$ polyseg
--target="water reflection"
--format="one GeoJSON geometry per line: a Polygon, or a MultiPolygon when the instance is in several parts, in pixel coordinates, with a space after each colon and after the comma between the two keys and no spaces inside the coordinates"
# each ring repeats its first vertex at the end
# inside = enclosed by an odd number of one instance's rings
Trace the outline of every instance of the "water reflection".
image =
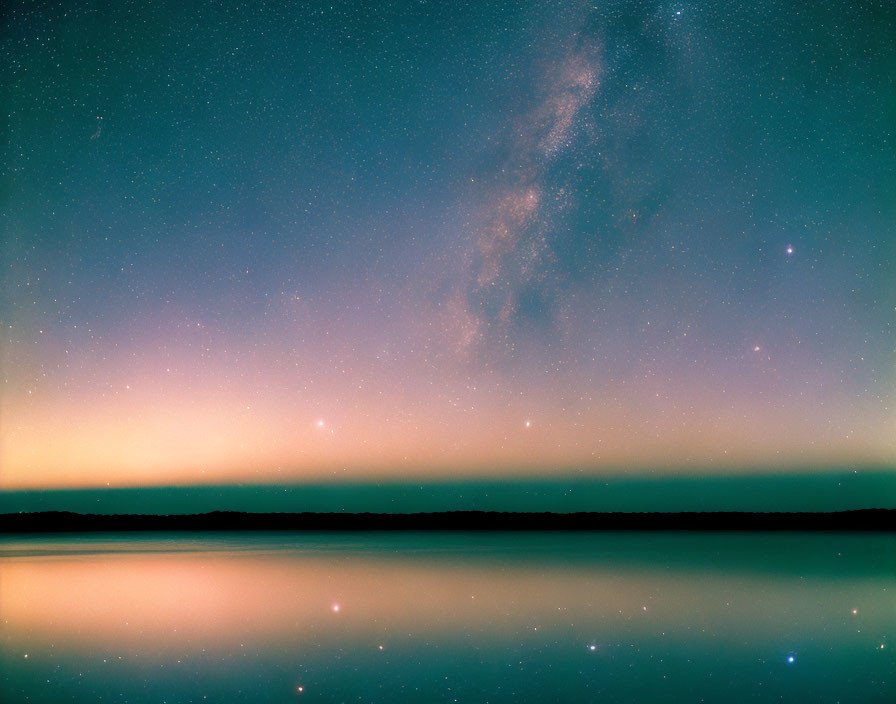
{"type": "Polygon", "coordinates": [[[461,701],[652,701],[663,698],[730,702],[772,698],[891,702],[896,691],[892,638],[896,624],[893,536],[832,535],[432,535],[336,535],[127,538],[9,541],[0,544],[0,698],[4,701],[114,700],[127,701],[283,701],[287,699],[461,701]]]}

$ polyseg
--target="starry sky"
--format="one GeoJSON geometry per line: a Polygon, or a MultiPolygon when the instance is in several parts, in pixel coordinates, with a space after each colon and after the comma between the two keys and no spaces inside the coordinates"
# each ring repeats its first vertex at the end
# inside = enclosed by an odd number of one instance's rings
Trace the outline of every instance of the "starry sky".
{"type": "Polygon", "coordinates": [[[0,175],[0,489],[398,481],[643,477],[824,474],[862,467],[890,473],[896,459],[896,157],[893,128],[896,123],[896,11],[889,2],[411,2],[217,2],[13,3],[3,12],[0,175]]]}

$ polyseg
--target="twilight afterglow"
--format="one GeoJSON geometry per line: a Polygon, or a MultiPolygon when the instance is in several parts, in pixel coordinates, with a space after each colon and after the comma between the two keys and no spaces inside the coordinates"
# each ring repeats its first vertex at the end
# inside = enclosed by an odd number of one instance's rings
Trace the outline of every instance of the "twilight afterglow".
{"type": "Polygon", "coordinates": [[[0,489],[518,478],[816,473],[858,466],[887,472],[896,460],[896,161],[893,149],[893,11],[822,4],[789,12],[769,3],[734,5],[448,3],[247,4],[241,11],[177,3],[159,7],[117,3],[103,10],[44,7],[4,19],[2,100],[6,127],[2,150],[0,489]]]}

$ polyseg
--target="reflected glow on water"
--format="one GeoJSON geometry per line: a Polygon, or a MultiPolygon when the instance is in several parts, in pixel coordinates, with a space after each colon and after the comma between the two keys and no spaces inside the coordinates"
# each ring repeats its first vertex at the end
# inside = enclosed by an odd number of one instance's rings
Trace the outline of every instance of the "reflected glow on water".
{"type": "Polygon", "coordinates": [[[434,534],[331,536],[232,536],[199,540],[187,535],[148,539],[73,538],[0,543],[0,697],[5,701],[111,700],[168,701],[280,701],[297,696],[327,700],[547,701],[553,699],[649,701],[657,697],[701,697],[709,701],[744,701],[778,696],[885,702],[896,693],[892,644],[896,623],[893,537],[822,535],[445,535],[434,534]]]}

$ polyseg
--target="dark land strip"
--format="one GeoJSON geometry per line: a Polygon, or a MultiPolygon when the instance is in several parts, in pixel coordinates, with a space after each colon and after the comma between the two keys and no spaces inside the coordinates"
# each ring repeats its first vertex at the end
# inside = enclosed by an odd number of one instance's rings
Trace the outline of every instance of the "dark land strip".
{"type": "Polygon", "coordinates": [[[603,530],[706,531],[896,531],[896,509],[866,509],[837,512],[799,513],[707,512],[655,513],[563,513],[459,511],[428,513],[271,513],[215,512],[185,515],[85,514],[58,511],[0,514],[0,533],[112,532],[179,531],[394,531],[398,530],[481,531],[599,531],[603,530]]]}

